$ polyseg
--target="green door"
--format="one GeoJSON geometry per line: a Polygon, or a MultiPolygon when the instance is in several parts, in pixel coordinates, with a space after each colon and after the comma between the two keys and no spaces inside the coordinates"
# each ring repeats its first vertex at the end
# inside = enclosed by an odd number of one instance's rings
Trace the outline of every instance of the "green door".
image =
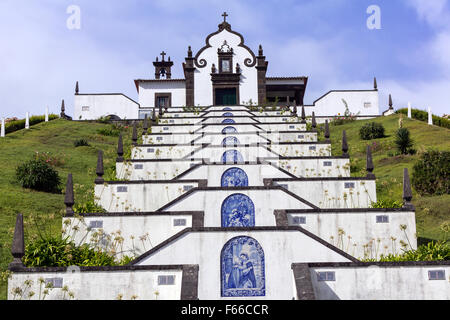
{"type": "Polygon", "coordinates": [[[215,104],[218,105],[236,105],[236,88],[219,88],[221,89],[216,89],[216,99],[215,104]]]}

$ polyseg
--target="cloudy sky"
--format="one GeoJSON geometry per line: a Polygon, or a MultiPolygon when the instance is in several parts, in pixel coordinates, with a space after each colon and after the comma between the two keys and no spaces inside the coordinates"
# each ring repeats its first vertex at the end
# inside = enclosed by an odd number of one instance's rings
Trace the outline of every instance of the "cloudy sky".
{"type": "Polygon", "coordinates": [[[210,33],[216,31],[223,11],[228,11],[231,27],[243,35],[247,45],[256,52],[260,43],[269,62],[268,76],[309,76],[309,81],[304,103],[309,104],[331,89],[372,89],[373,76],[377,77],[380,94],[380,111],[387,109],[387,94],[392,93],[395,108],[404,107],[410,100],[414,107],[424,109],[431,107],[434,114],[450,113],[450,5],[447,0],[263,0],[189,0],[126,0],[0,0],[0,117],[16,116],[22,119],[27,111],[33,114],[43,114],[47,105],[53,113],[59,113],[61,99],[65,99],[67,114],[72,115],[74,86],[78,79],[81,93],[121,92],[137,100],[134,78],[154,78],[152,61],[164,49],[174,62],[173,77],[183,77],[182,64],[189,44],[195,52],[204,45],[205,37],[210,33]],[[371,5],[377,5],[381,11],[381,29],[369,30],[366,22],[370,15],[366,9],[371,5]],[[67,10],[72,5],[80,7],[80,29],[69,29],[66,24],[72,13],[67,10]]]}

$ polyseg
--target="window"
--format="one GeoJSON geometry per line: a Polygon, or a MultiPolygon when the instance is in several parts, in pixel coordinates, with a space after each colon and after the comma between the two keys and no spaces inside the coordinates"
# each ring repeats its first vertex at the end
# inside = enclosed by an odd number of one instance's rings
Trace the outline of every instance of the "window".
{"type": "Polygon", "coordinates": [[[168,95],[160,95],[156,93],[156,108],[162,107],[160,108],[166,108],[170,106],[169,104],[170,96],[168,95]]]}
{"type": "Polygon", "coordinates": [[[89,106],[82,106],[82,111],[89,111],[89,106]]]}
{"type": "Polygon", "coordinates": [[[428,276],[429,280],[445,280],[445,270],[432,270],[428,271],[428,276]]]}
{"type": "Polygon", "coordinates": [[[223,59],[221,62],[222,72],[231,72],[230,67],[230,60],[226,59],[223,59]]]}
{"type": "Polygon", "coordinates": [[[292,223],[298,225],[302,224],[306,224],[306,217],[302,216],[295,216],[297,217],[293,217],[292,221],[294,222],[292,223]]]}
{"type": "Polygon", "coordinates": [[[376,223],[389,223],[389,216],[385,215],[380,215],[376,216],[376,223]]]}
{"type": "Polygon", "coordinates": [[[158,285],[174,285],[175,283],[175,276],[173,275],[159,275],[158,278],[158,285]]]}
{"type": "Polygon", "coordinates": [[[173,226],[186,226],[186,219],[174,219],[173,224],[173,226]]]}
{"type": "Polygon", "coordinates": [[[323,164],[324,167],[331,167],[332,166],[332,162],[330,161],[324,161],[323,164]]]}
{"type": "Polygon", "coordinates": [[[117,188],[117,192],[127,192],[127,186],[118,186],[117,188]]]}
{"type": "Polygon", "coordinates": [[[317,275],[317,281],[335,281],[335,272],[330,272],[326,271],[328,272],[318,272],[317,275]]]}
{"type": "Polygon", "coordinates": [[[365,102],[364,104],[364,108],[371,108],[371,102],[365,102]]]}
{"type": "Polygon", "coordinates": [[[99,220],[94,220],[89,222],[89,228],[93,229],[94,228],[103,228],[103,221],[99,220]]]}
{"type": "Polygon", "coordinates": [[[46,278],[45,280],[45,284],[46,286],[50,284],[52,288],[62,288],[63,284],[63,278],[46,278]]]}
{"type": "Polygon", "coordinates": [[[286,184],[276,184],[279,186],[287,190],[288,190],[288,185],[286,184]]]}
{"type": "Polygon", "coordinates": [[[344,187],[348,189],[351,188],[355,188],[355,183],[353,182],[346,182],[344,185],[344,187]]]}
{"type": "Polygon", "coordinates": [[[134,167],[134,169],[139,169],[137,170],[143,169],[143,164],[135,164],[134,167]]]}

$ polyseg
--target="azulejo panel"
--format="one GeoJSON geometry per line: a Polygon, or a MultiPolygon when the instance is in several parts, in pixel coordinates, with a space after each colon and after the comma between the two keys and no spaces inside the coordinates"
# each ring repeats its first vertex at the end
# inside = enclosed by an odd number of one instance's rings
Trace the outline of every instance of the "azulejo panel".
{"type": "Polygon", "coordinates": [[[224,124],[233,124],[236,122],[232,119],[226,118],[228,119],[225,119],[221,122],[224,124]]]}
{"type": "Polygon", "coordinates": [[[225,117],[233,117],[234,116],[233,113],[229,112],[225,112],[227,113],[223,113],[222,116],[225,117]]]}
{"type": "Polygon", "coordinates": [[[236,167],[234,167],[226,170],[223,174],[221,178],[221,186],[224,187],[243,187],[248,186],[249,182],[248,181],[248,177],[244,170],[241,169],[236,167]]]}
{"type": "Polygon", "coordinates": [[[226,107],[221,110],[225,111],[232,111],[232,108],[228,107],[226,107]]]}
{"type": "Polygon", "coordinates": [[[255,207],[251,199],[247,196],[243,194],[237,193],[229,196],[223,201],[221,208],[221,223],[222,227],[255,227],[255,207]]]}
{"type": "Polygon", "coordinates": [[[229,150],[225,151],[222,155],[222,163],[231,163],[244,162],[244,160],[242,154],[237,150],[232,149],[234,150],[229,150]]]}
{"type": "Polygon", "coordinates": [[[222,133],[237,133],[237,129],[235,127],[231,126],[226,126],[228,127],[223,128],[222,133]]]}
{"type": "Polygon", "coordinates": [[[240,144],[239,140],[235,137],[234,136],[230,136],[225,138],[224,138],[222,142],[222,146],[227,146],[240,144]]]}
{"type": "Polygon", "coordinates": [[[244,236],[239,236],[228,241],[224,246],[221,253],[221,297],[265,296],[265,261],[264,252],[258,241],[250,237],[244,236]]]}

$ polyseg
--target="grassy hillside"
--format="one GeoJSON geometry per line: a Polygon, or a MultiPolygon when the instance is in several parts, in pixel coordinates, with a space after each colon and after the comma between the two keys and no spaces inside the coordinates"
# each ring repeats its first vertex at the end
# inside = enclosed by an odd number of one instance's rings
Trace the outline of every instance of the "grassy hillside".
{"type": "MultiPolygon", "coordinates": [[[[409,119],[403,116],[403,127],[409,129],[414,142],[414,148],[419,152],[415,155],[387,156],[396,151],[394,141],[395,132],[399,127],[399,115],[392,115],[387,117],[381,117],[371,121],[382,123],[385,128],[386,137],[369,141],[360,140],[359,130],[367,121],[356,121],[338,126],[330,126],[332,145],[332,151],[334,155],[341,154],[342,131],[346,130],[352,167],[352,176],[362,176],[366,174],[365,168],[366,160],[366,148],[368,144],[372,145],[372,149],[374,165],[374,173],[377,178],[377,199],[387,199],[402,200],[403,168],[408,168],[411,178],[413,165],[418,159],[420,153],[430,148],[450,151],[450,130],[442,127],[430,126],[425,122],[409,119]]],[[[441,227],[445,222],[450,223],[450,195],[432,196],[422,197],[413,190],[413,203],[416,208],[416,214],[417,234],[419,241],[429,239],[443,239],[444,233],[441,227]]]]}
{"type": "MultiPolygon", "coordinates": [[[[64,199],[64,194],[55,194],[40,192],[22,188],[15,180],[15,169],[17,165],[35,156],[35,152],[49,152],[51,157],[60,163],[56,166],[65,188],[68,172],[73,174],[75,197],[75,202],[82,200],[86,196],[87,190],[93,190],[98,149],[102,149],[104,153],[104,162],[105,168],[114,165],[116,156],[117,144],[118,137],[105,136],[97,133],[98,129],[111,127],[110,125],[98,123],[74,122],[59,119],[33,126],[28,130],[20,130],[10,134],[0,140],[0,272],[4,271],[12,259],[10,249],[14,228],[16,213],[20,212],[24,214],[25,242],[35,237],[40,233],[58,235],[61,231],[61,218],[65,210],[64,199]],[[74,147],[74,141],[81,138],[86,138],[91,146],[74,147]]],[[[6,299],[6,283],[0,282],[0,299],[6,299]]],[[[124,144],[130,144],[131,130],[124,130],[124,144]]]]}
{"type": "MultiPolygon", "coordinates": [[[[61,228],[61,218],[65,209],[63,194],[52,194],[24,189],[15,180],[15,169],[17,165],[33,157],[36,152],[47,152],[60,163],[56,167],[65,185],[68,172],[73,174],[75,193],[75,202],[82,200],[93,187],[97,153],[99,149],[103,149],[105,169],[114,165],[116,155],[117,137],[105,136],[97,133],[97,130],[110,127],[110,125],[98,123],[74,122],[63,120],[55,120],[50,122],[37,124],[28,130],[20,130],[10,134],[0,140],[0,272],[6,270],[8,264],[12,259],[10,248],[14,227],[16,213],[21,212],[24,216],[26,241],[35,238],[40,233],[59,235],[61,228]],[[74,148],[73,141],[85,137],[89,142],[90,146],[74,148]]],[[[386,153],[394,151],[393,135],[398,126],[398,115],[388,116],[371,121],[381,122],[386,127],[386,138],[373,140],[377,145],[373,152],[378,195],[378,199],[389,198],[401,200],[402,194],[402,176],[404,166],[411,170],[414,163],[419,155],[388,157],[386,153]]],[[[419,197],[415,192],[413,202],[417,209],[417,231],[419,238],[440,239],[444,236],[440,226],[445,222],[450,222],[450,195],[427,197],[419,197]]],[[[354,176],[365,175],[365,146],[370,142],[359,140],[359,128],[368,121],[357,121],[340,126],[331,126],[331,136],[334,156],[341,154],[341,143],[342,131],[346,129],[354,176]]],[[[419,151],[432,147],[442,150],[450,150],[450,130],[437,127],[429,127],[426,123],[415,120],[404,119],[403,126],[410,129],[412,137],[415,141],[415,148],[419,151]]],[[[131,144],[131,128],[124,131],[125,148],[131,144]]],[[[0,282],[0,299],[6,299],[6,282],[0,282]]]]}

